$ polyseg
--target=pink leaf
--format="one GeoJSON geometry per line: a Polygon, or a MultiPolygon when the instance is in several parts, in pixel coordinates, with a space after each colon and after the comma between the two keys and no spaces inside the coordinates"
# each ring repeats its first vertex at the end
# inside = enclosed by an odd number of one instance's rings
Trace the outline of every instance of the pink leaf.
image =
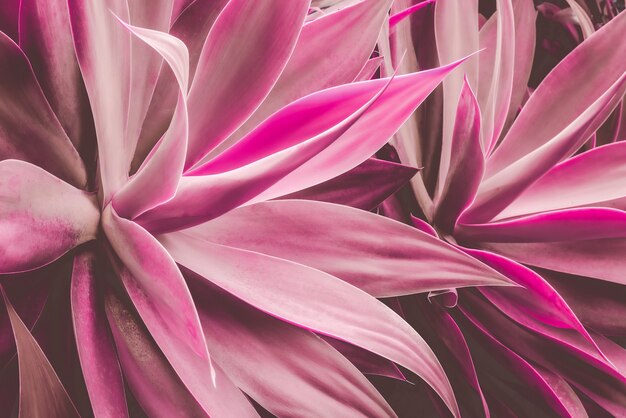
{"type": "Polygon", "coordinates": [[[88,390],[91,406],[96,417],[128,417],[128,413],[121,371],[113,343],[109,334],[106,316],[101,301],[98,297],[99,288],[96,282],[96,273],[97,269],[95,253],[87,250],[77,254],[74,259],[71,287],[71,302],[74,331],[82,372],[88,390]]]}
{"type": "Polygon", "coordinates": [[[383,304],[364,292],[330,275],[302,265],[257,253],[211,243],[183,233],[179,232],[159,237],[179,263],[260,310],[291,323],[350,343],[378,354],[411,370],[423,379],[438,393],[455,416],[459,415],[458,408],[448,380],[435,355],[419,335],[395,313],[383,304]],[[270,279],[272,286],[266,286],[270,279]]]}
{"type": "Polygon", "coordinates": [[[211,378],[213,371],[197,313],[187,286],[177,266],[162,246],[147,232],[135,223],[119,217],[110,205],[105,208],[102,217],[102,225],[109,242],[124,265],[119,270],[118,274],[128,294],[150,333],[184,384],[208,413],[215,408],[220,408],[221,404],[215,401],[211,378]]]}
{"type": "Polygon", "coordinates": [[[84,187],[87,181],[87,176],[84,165],[45,97],[27,58],[17,45],[8,36],[0,32],[0,96],[2,100],[0,107],[0,160],[9,159],[18,159],[27,161],[40,166],[77,187],[84,187]]]}
{"type": "MultiPolygon", "coordinates": [[[[478,17],[478,0],[471,0],[463,4],[455,0],[436,0],[435,5],[434,18],[436,43],[439,62],[445,64],[452,62],[475,52],[479,50],[477,25],[478,17]]],[[[437,193],[441,192],[449,167],[452,149],[452,137],[457,106],[464,81],[464,75],[467,74],[468,84],[475,88],[477,84],[479,55],[470,59],[462,64],[447,77],[443,84],[443,129],[441,140],[441,159],[439,167],[439,182],[437,188],[437,193]]]]}
{"type": "Polygon", "coordinates": [[[458,216],[472,203],[481,180],[484,168],[484,158],[480,140],[480,109],[466,77],[458,103],[452,138],[450,159],[448,172],[440,195],[436,205],[434,222],[448,232],[453,232],[458,216]]]}
{"type": "Polygon", "coordinates": [[[4,274],[32,270],[52,262],[76,246],[90,240],[95,239],[98,231],[99,212],[95,196],[73,187],[36,166],[17,160],[0,161],[0,273],[4,274]]]}
{"type": "MultiPolygon", "coordinates": [[[[142,128],[131,168],[131,173],[136,170],[156,144],[168,127],[176,108],[179,89],[174,74],[166,68],[161,69],[142,128]]],[[[213,0],[211,1],[193,1],[174,21],[170,30],[170,34],[178,38],[184,42],[189,52],[189,80],[193,79],[201,52],[209,32],[219,14],[229,0],[213,0]]]]}
{"type": "Polygon", "coordinates": [[[542,277],[529,269],[508,259],[486,252],[465,249],[465,251],[494,268],[514,281],[523,288],[512,291],[504,289],[490,289],[484,288],[478,289],[491,303],[512,319],[536,332],[560,343],[569,345],[586,352],[613,367],[581,322],[561,295],[542,277]]]}
{"type": "Polygon", "coordinates": [[[489,160],[487,171],[488,177],[492,177],[516,161],[559,136],[588,109],[620,79],[626,70],[626,62],[623,58],[626,53],[626,45],[614,42],[615,37],[624,32],[626,25],[626,14],[621,14],[586,40],[555,67],[534,92],[501,144],[489,160]],[[537,123],[545,119],[550,123],[537,123]],[[599,65],[604,71],[597,71],[599,65]]]}
{"type": "MultiPolygon", "coordinates": [[[[140,403],[143,410],[151,416],[173,416],[208,417],[207,413],[189,392],[170,365],[137,317],[116,297],[109,291],[105,297],[106,312],[125,377],[134,395],[140,403]]],[[[210,398],[209,392],[220,392],[212,407],[218,416],[257,417],[252,406],[241,392],[235,387],[227,376],[215,365],[217,387],[213,387],[210,383],[200,387],[210,398]]]]}
{"type": "MultiPolygon", "coordinates": [[[[131,84],[128,102],[128,118],[125,130],[128,147],[128,153],[125,157],[129,167],[132,160],[140,134],[162,67],[162,55],[143,40],[137,37],[131,37],[130,44],[130,78],[131,84]]],[[[135,0],[128,2],[128,13],[129,19],[123,21],[137,27],[163,32],[169,32],[170,22],[174,0],[135,0]]]]}
{"type": "Polygon", "coordinates": [[[80,417],[72,402],[50,363],[34,338],[15,311],[1,285],[0,289],[11,324],[16,342],[19,365],[20,392],[19,409],[19,414],[24,417],[55,416],[71,418],[72,417],[80,417]]]}
{"type": "Polygon", "coordinates": [[[113,198],[113,203],[116,209],[121,216],[131,219],[152,208],[170,199],[175,195],[179,180],[182,175],[187,148],[188,126],[188,119],[186,103],[186,95],[188,83],[189,63],[188,52],[183,42],[176,38],[165,33],[126,25],[129,30],[163,57],[174,73],[179,87],[179,93],[177,106],[169,128],[135,175],[129,181],[113,198]]]}
{"type": "Polygon", "coordinates": [[[626,143],[622,142],[598,147],[569,159],[555,166],[536,182],[527,189],[508,207],[503,210],[495,219],[501,219],[540,212],[583,206],[615,206],[621,209],[626,209],[626,204],[620,200],[626,197],[626,165],[622,164],[626,157],[626,143]]]}
{"type": "MultiPolygon", "coordinates": [[[[275,118],[271,118],[243,140],[223,154],[198,169],[200,175],[190,175],[182,179],[176,195],[173,199],[138,218],[138,222],[149,230],[162,232],[176,230],[195,225],[216,217],[247,202],[283,178],[326,148],[352,127],[358,120],[382,94],[391,81],[388,81],[373,97],[363,98],[366,102],[354,104],[354,110],[344,102],[341,106],[342,110],[354,111],[343,119],[327,121],[319,116],[306,100],[302,98],[304,104],[296,102],[275,118]],[[208,192],[214,197],[209,202],[205,197],[208,192]],[[317,119],[309,119],[315,115],[317,119]],[[305,122],[298,127],[300,121],[305,122]]],[[[284,194],[293,190],[286,190],[284,194]]]]}
{"type": "Polygon", "coordinates": [[[626,250],[626,239],[622,238],[610,239],[585,240],[568,242],[524,243],[481,243],[481,247],[505,256],[522,263],[567,273],[601,279],[620,284],[626,284],[626,278],[623,273],[626,266],[626,261],[623,256],[626,250]]]}
{"type": "Polygon", "coordinates": [[[126,137],[126,125],[128,116],[131,81],[131,68],[130,33],[115,19],[114,14],[127,22],[129,13],[126,0],[112,0],[94,1],[68,0],[69,11],[75,49],[87,91],[93,115],[98,143],[99,169],[101,174],[103,199],[106,205],[111,197],[126,181],[128,173],[128,159],[134,148],[134,143],[126,137]]]}
{"type": "Polygon", "coordinates": [[[327,12],[319,18],[304,25],[292,54],[278,81],[262,104],[245,123],[211,154],[213,156],[237,142],[273,113],[292,102],[316,91],[352,82],[359,73],[374,49],[379,32],[388,11],[391,0],[363,0],[335,11],[327,12]]]}
{"type": "Polygon", "coordinates": [[[88,100],[74,49],[67,5],[67,0],[22,0],[20,8],[20,24],[19,45],[28,56],[38,80],[51,106],[68,136],[79,151],[90,148],[95,139],[88,100]]]}
{"type": "Polygon", "coordinates": [[[418,169],[396,163],[370,158],[355,168],[331,180],[291,194],[280,197],[280,199],[299,199],[314,200],[345,205],[366,210],[372,210],[388,197],[397,191],[403,186],[417,173],[418,169]]]}
{"type": "Polygon", "coordinates": [[[199,278],[203,283],[196,280],[191,290],[199,304],[199,312],[208,345],[216,361],[241,389],[276,416],[288,416],[296,413],[301,416],[348,416],[356,414],[371,417],[392,417],[396,415],[379,393],[353,365],[333,348],[311,332],[281,321],[262,312],[224,292],[209,288],[204,278],[199,278]]]}
{"type": "Polygon", "coordinates": [[[336,276],[377,297],[389,297],[457,287],[489,285],[509,285],[510,281],[495,271],[441,240],[406,225],[366,212],[339,205],[309,201],[286,200],[261,203],[238,209],[214,220],[185,231],[195,237],[220,244],[263,253],[311,266],[336,276]]]}
{"type": "Polygon", "coordinates": [[[383,57],[378,57],[372,58],[367,61],[359,73],[354,79],[354,82],[364,81],[372,79],[373,77],[379,69],[383,61],[383,57]]]}
{"type": "Polygon", "coordinates": [[[188,97],[189,115],[189,145],[185,169],[191,168],[211,150],[239,127],[259,106],[273,87],[284,68],[295,45],[310,2],[303,0],[290,0],[277,8],[273,1],[263,0],[252,2],[244,0],[231,0],[220,14],[208,35],[188,97]]]}
{"type": "MultiPolygon", "coordinates": [[[[486,177],[480,186],[475,202],[464,216],[467,222],[484,222],[490,220],[519,196],[522,192],[536,181],[556,164],[571,155],[586,142],[589,137],[606,119],[621,99],[626,89],[626,71],[620,78],[567,127],[547,142],[531,152],[490,177],[486,177]]],[[[535,123],[535,125],[551,125],[549,124],[535,123]]],[[[523,118],[521,113],[516,122],[523,118]]],[[[486,175],[490,164],[488,159],[486,175]]],[[[530,97],[536,97],[538,93],[536,92],[530,97]]],[[[513,126],[507,137],[513,132],[513,126]]]]}
{"type": "Polygon", "coordinates": [[[577,208],[524,216],[509,220],[480,224],[458,225],[456,232],[459,238],[476,242],[504,242],[508,243],[523,242],[569,242],[585,240],[626,237],[626,212],[608,208],[577,208]]]}

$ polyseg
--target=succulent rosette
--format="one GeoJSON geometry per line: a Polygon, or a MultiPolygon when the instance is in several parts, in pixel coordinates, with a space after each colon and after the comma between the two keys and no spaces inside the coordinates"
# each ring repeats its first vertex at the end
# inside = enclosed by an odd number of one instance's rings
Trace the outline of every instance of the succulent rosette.
{"type": "MultiPolygon", "coordinates": [[[[626,87],[626,44],[615,41],[626,34],[626,14],[607,1],[601,18],[593,18],[585,2],[569,1],[559,6],[546,3],[535,6],[532,1],[461,2],[438,0],[432,5],[399,0],[393,4],[388,30],[380,37],[379,50],[383,58],[382,76],[443,64],[480,49],[480,53],[461,64],[399,131],[391,142],[397,151],[396,161],[425,168],[412,179],[412,187],[383,202],[380,211],[455,246],[514,281],[519,287],[485,287],[437,292],[395,300],[406,319],[425,337],[441,361],[452,382],[463,416],[626,416],[626,327],[625,249],[626,229],[624,170],[625,151],[622,104],[626,87]],[[547,33],[535,30],[538,12],[552,17],[570,35],[569,46],[550,49],[547,33]],[[544,58],[564,48],[568,51],[556,62],[544,58]]],[[[416,389],[394,401],[406,411],[415,410],[416,389]]],[[[434,398],[431,416],[447,414],[434,398]]]]}
{"type": "Polygon", "coordinates": [[[322,11],[310,8],[309,0],[151,1],[20,0],[4,2],[0,30],[0,307],[0,411],[5,415],[62,417],[187,416],[240,417],[271,413],[278,416],[395,416],[394,411],[364,374],[426,382],[455,417],[460,415],[453,389],[440,362],[421,336],[399,315],[376,298],[470,286],[514,284],[499,272],[450,244],[415,229],[362,209],[373,209],[410,179],[418,169],[372,158],[461,60],[430,70],[371,80],[380,60],[370,60],[392,1],[365,0],[322,11]]]}

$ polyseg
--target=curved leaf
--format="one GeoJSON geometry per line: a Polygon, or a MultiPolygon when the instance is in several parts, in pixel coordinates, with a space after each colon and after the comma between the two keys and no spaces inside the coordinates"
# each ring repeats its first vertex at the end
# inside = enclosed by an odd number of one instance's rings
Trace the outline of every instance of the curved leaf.
{"type": "Polygon", "coordinates": [[[177,266],[162,246],[147,232],[135,223],[119,217],[110,205],[105,208],[102,217],[102,225],[109,242],[124,265],[118,270],[118,275],[140,316],[156,342],[184,384],[208,413],[215,408],[222,408],[221,404],[214,399],[217,395],[211,382],[213,371],[197,313],[187,286],[177,266]]]}
{"type": "Polygon", "coordinates": [[[80,418],[77,411],[50,363],[34,338],[15,311],[1,285],[0,290],[12,326],[17,348],[19,367],[20,390],[19,409],[20,416],[29,417],[47,416],[72,417],[80,418]]]}
{"type": "Polygon", "coordinates": [[[22,0],[20,7],[20,20],[19,45],[28,56],[38,80],[51,106],[68,136],[79,151],[90,149],[95,139],[87,95],[75,54],[66,0],[22,0]]]}
{"type": "Polygon", "coordinates": [[[390,0],[363,0],[334,11],[326,12],[319,18],[307,23],[303,27],[293,52],[284,70],[273,88],[260,106],[243,125],[212,153],[214,156],[218,152],[237,142],[269,116],[287,104],[316,91],[352,82],[364,65],[374,49],[379,32],[391,4],[390,0]]]}
{"type": "Polygon", "coordinates": [[[390,196],[396,192],[403,186],[417,173],[418,169],[401,164],[370,158],[355,168],[335,178],[303,190],[280,197],[280,199],[301,199],[321,201],[345,205],[366,210],[372,210],[390,196]]]}
{"type": "Polygon", "coordinates": [[[98,231],[99,213],[95,196],[73,187],[38,167],[22,161],[12,160],[0,161],[0,274],[12,273],[30,270],[43,266],[55,260],[78,245],[95,238],[98,231]]]}
{"type": "Polygon", "coordinates": [[[244,0],[231,0],[220,14],[212,28],[205,43],[188,97],[189,119],[189,144],[185,169],[189,169],[242,124],[263,101],[274,85],[286,65],[296,43],[309,3],[305,0],[291,0],[283,3],[277,8],[274,1],[262,0],[251,2],[244,0]]]}
{"type": "Polygon", "coordinates": [[[114,193],[124,184],[128,175],[128,159],[134,148],[134,143],[128,139],[126,135],[131,85],[131,50],[130,33],[116,20],[115,15],[127,22],[129,13],[126,0],[110,0],[96,1],[68,0],[69,12],[75,50],[89,99],[93,115],[98,144],[99,169],[102,183],[103,200],[106,205],[114,193]]]}
{"type": "Polygon", "coordinates": [[[280,200],[256,204],[238,209],[211,221],[185,231],[192,236],[216,243],[262,253],[294,261],[332,274],[377,297],[390,297],[450,288],[486,285],[511,285],[510,281],[492,269],[441,240],[414,228],[371,213],[339,205],[312,201],[280,200]]]}
{"type": "Polygon", "coordinates": [[[0,32],[0,95],[3,99],[0,105],[0,159],[18,159],[27,161],[40,166],[77,187],[85,187],[87,180],[86,171],[78,153],[67,136],[44,95],[27,58],[21,50],[8,36],[0,32]]]}
{"type": "Polygon", "coordinates": [[[179,263],[205,278],[230,293],[266,313],[304,328],[345,341],[378,354],[411,370],[423,379],[438,393],[455,416],[459,416],[458,408],[449,382],[437,358],[421,337],[395,313],[379,301],[360,290],[330,275],[302,265],[257,253],[219,245],[198,239],[181,232],[177,232],[159,237],[179,263]],[[266,286],[269,280],[273,286],[266,286]]]}
{"type": "Polygon", "coordinates": [[[122,216],[131,219],[144,212],[170,199],[175,195],[179,180],[182,175],[187,148],[188,126],[188,117],[186,103],[186,96],[188,84],[189,60],[187,48],[182,41],[166,33],[125,25],[136,36],[163,57],[175,75],[179,89],[178,103],[169,128],[135,175],[130,180],[112,199],[117,212],[122,216]]]}
{"type": "Polygon", "coordinates": [[[587,109],[591,107],[626,71],[626,62],[623,58],[626,53],[626,44],[613,42],[626,30],[626,14],[621,13],[570,53],[544,80],[531,96],[501,144],[488,161],[487,170],[487,177],[495,175],[516,161],[558,136],[587,109]],[[537,123],[541,120],[548,120],[550,123],[537,123]]]}
{"type": "Polygon", "coordinates": [[[97,294],[101,290],[96,283],[97,277],[96,253],[87,250],[77,254],[74,259],[71,286],[71,303],[74,332],[82,372],[89,395],[91,405],[95,417],[128,417],[124,388],[124,384],[113,342],[110,337],[106,318],[102,303],[97,294]]]}
{"type": "Polygon", "coordinates": [[[272,317],[238,300],[226,293],[207,288],[206,280],[204,284],[197,281],[191,290],[199,305],[199,313],[209,348],[216,361],[237,385],[266,409],[277,416],[340,416],[395,417],[394,412],[376,390],[358,370],[331,346],[312,333],[272,317]]]}
{"type": "Polygon", "coordinates": [[[619,199],[626,198],[626,165],[622,163],[626,158],[626,142],[618,142],[595,148],[573,157],[555,166],[527,189],[509,206],[496,216],[495,220],[540,212],[583,206],[615,206],[622,209],[626,209],[626,205],[619,199]]]}
{"type": "MultiPolygon", "coordinates": [[[[116,297],[109,291],[105,297],[105,308],[124,374],[133,393],[141,405],[142,409],[151,416],[167,416],[208,417],[207,413],[189,392],[136,316],[116,297]]],[[[225,374],[215,364],[216,382],[220,395],[213,406],[217,412],[220,408],[226,409],[216,416],[256,417],[256,413],[244,395],[233,385],[225,374]]],[[[216,392],[217,388],[208,383],[198,388],[206,392],[216,392]]]]}

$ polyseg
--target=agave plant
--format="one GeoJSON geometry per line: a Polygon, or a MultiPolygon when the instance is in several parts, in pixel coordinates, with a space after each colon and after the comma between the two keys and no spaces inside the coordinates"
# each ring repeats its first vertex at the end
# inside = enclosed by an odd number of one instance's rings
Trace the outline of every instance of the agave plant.
{"type": "MultiPolygon", "coordinates": [[[[536,42],[535,20],[537,12],[531,0],[496,0],[496,11],[486,20],[479,12],[479,1],[469,5],[447,0],[439,0],[432,6],[419,8],[406,1],[395,1],[386,35],[381,36],[379,51],[384,56],[383,75],[446,63],[479,49],[483,52],[463,63],[443,82],[443,89],[419,109],[392,140],[401,162],[426,168],[413,178],[410,200],[404,192],[382,204],[381,211],[460,249],[517,283],[520,287],[456,289],[399,299],[403,315],[429,341],[451,379],[462,412],[467,416],[626,416],[625,284],[624,245],[626,234],[624,174],[625,139],[619,128],[621,103],[626,89],[626,44],[614,41],[626,34],[626,14],[622,12],[596,31],[579,3],[569,0],[570,12],[577,14],[575,33],[581,42],[542,79],[536,89],[528,88],[536,42]]],[[[436,401],[432,414],[445,414],[436,401]]]]}
{"type": "Polygon", "coordinates": [[[390,6],[389,0],[362,0],[309,17],[309,0],[267,1],[66,1],[23,0],[5,3],[0,40],[0,284],[4,309],[0,321],[0,410],[10,416],[247,416],[268,412],[280,416],[395,416],[394,412],[363,373],[404,378],[397,365],[431,387],[454,416],[460,414],[451,385],[438,359],[419,334],[377,298],[470,286],[513,284],[498,271],[450,244],[398,222],[336,202],[371,210],[416,173],[414,168],[369,158],[392,136],[436,86],[463,61],[430,70],[368,81],[380,60],[369,60],[390,6]],[[356,193],[347,185],[372,181],[356,193]]]}

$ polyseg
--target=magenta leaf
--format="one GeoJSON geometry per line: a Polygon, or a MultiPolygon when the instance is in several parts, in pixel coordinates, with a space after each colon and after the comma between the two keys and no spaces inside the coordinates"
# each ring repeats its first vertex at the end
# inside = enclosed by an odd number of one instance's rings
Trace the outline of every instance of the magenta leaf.
{"type": "Polygon", "coordinates": [[[191,168],[244,122],[263,101],[274,85],[286,65],[296,43],[309,2],[304,0],[291,0],[276,8],[273,1],[261,0],[252,3],[244,0],[231,0],[218,17],[203,47],[198,66],[188,97],[189,117],[189,145],[185,169],[191,168]]]}
{"type": "Polygon", "coordinates": [[[415,168],[374,158],[370,158],[355,168],[335,178],[303,190],[280,197],[280,199],[299,199],[314,200],[340,204],[371,211],[388,197],[399,190],[403,186],[419,171],[415,168]]]}
{"type": "Polygon", "coordinates": [[[109,204],[103,214],[102,225],[108,240],[123,264],[118,270],[118,275],[140,316],[156,342],[184,384],[208,413],[214,408],[223,407],[220,403],[215,403],[213,397],[217,395],[211,382],[213,371],[196,309],[184,279],[171,257],[155,239],[137,224],[119,217],[109,204]]]}
{"type": "MultiPolygon", "coordinates": [[[[201,407],[196,398],[191,395],[159,348],[152,339],[148,331],[135,315],[113,294],[108,292],[105,297],[106,312],[125,377],[133,393],[147,414],[161,416],[172,416],[177,415],[207,417],[206,406],[201,407]]],[[[206,385],[197,387],[205,393],[205,398],[214,396],[209,392],[218,392],[219,400],[211,406],[214,413],[229,414],[244,417],[257,417],[251,405],[241,392],[237,389],[215,364],[217,387],[212,387],[209,378],[206,385]],[[222,405],[229,408],[228,412],[221,410],[222,405]]]]}
{"type": "Polygon", "coordinates": [[[321,271],[288,261],[258,253],[215,244],[193,237],[182,232],[177,232],[159,237],[165,246],[179,263],[235,296],[260,310],[285,321],[313,331],[345,341],[378,354],[409,369],[425,380],[440,396],[455,416],[460,414],[449,382],[435,355],[421,337],[397,315],[382,303],[355,287],[321,271]],[[270,287],[265,286],[269,279],[274,284],[270,287]]]}
{"type": "Polygon", "coordinates": [[[238,209],[214,220],[185,231],[194,237],[220,244],[258,252],[290,260],[330,273],[377,297],[389,297],[457,287],[489,285],[511,285],[510,281],[492,269],[441,240],[406,225],[366,212],[338,205],[320,202],[291,200],[258,203],[238,209]],[[317,233],[330,219],[334,220],[332,228],[325,228],[324,234],[317,233]],[[315,240],[303,238],[315,236],[315,240]],[[368,263],[362,262],[367,257],[368,263]]]}
{"type": "Polygon", "coordinates": [[[241,389],[276,416],[287,416],[298,410],[298,415],[319,416],[329,414],[333,416],[345,416],[357,413],[370,417],[394,417],[394,413],[381,396],[360,372],[332,347],[311,332],[286,323],[264,313],[224,292],[209,288],[203,278],[192,287],[192,292],[199,305],[199,313],[209,348],[215,360],[241,389]]]}
{"type": "Polygon", "coordinates": [[[96,253],[86,250],[75,256],[72,275],[71,296],[72,314],[75,338],[84,379],[90,396],[91,405],[96,417],[128,417],[122,375],[113,343],[109,335],[108,325],[102,303],[98,296],[96,253]]]}

